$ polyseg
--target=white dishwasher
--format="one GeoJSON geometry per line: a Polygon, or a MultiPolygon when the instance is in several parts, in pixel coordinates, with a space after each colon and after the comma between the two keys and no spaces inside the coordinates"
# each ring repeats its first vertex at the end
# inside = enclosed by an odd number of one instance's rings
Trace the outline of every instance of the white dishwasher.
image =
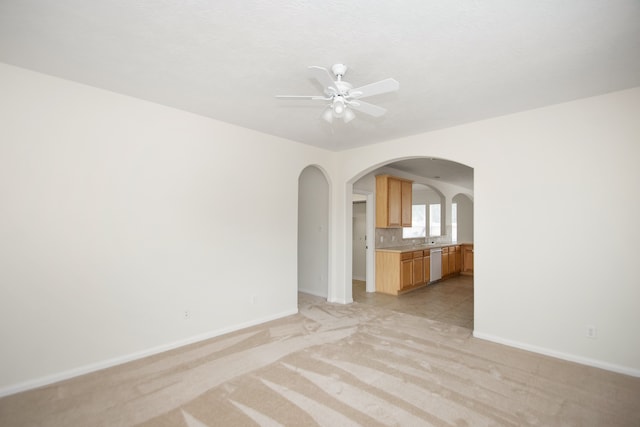
{"type": "Polygon", "coordinates": [[[430,250],[430,278],[429,282],[433,282],[442,279],[442,248],[435,248],[430,250]]]}

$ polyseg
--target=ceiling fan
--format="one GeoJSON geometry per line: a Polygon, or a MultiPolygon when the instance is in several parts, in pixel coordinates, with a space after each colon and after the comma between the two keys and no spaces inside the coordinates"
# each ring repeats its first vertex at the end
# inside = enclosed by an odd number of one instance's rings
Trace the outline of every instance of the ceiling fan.
{"type": "Polygon", "coordinates": [[[324,86],[324,95],[298,96],[279,95],[275,98],[297,100],[313,100],[330,101],[321,117],[331,124],[335,118],[342,118],[346,124],[355,118],[354,110],[376,117],[380,117],[386,113],[386,109],[360,100],[362,98],[399,90],[399,84],[395,79],[390,78],[356,88],[351,84],[342,79],[348,68],[343,64],[336,64],[331,67],[331,73],[323,67],[313,66],[308,67],[312,76],[324,86]]]}

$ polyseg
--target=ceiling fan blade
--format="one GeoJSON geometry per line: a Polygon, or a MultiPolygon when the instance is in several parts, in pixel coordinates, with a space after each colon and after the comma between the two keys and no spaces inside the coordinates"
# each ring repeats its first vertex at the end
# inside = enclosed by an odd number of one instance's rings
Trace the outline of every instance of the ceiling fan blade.
{"type": "Polygon", "coordinates": [[[362,101],[353,101],[348,104],[351,109],[370,115],[374,117],[379,117],[385,114],[387,110],[381,107],[362,101]]]}
{"type": "Polygon", "coordinates": [[[317,66],[308,66],[309,69],[312,76],[321,83],[325,90],[329,90],[332,92],[337,93],[338,91],[336,87],[332,76],[327,69],[317,66]]]}
{"type": "Polygon", "coordinates": [[[399,82],[392,78],[387,79],[383,80],[373,83],[356,88],[349,91],[350,96],[354,98],[362,98],[384,93],[395,91],[399,90],[399,82]]]}
{"type": "Polygon", "coordinates": [[[275,97],[279,99],[292,100],[330,100],[330,98],[328,98],[321,96],[298,96],[282,95],[278,95],[275,97]]]}

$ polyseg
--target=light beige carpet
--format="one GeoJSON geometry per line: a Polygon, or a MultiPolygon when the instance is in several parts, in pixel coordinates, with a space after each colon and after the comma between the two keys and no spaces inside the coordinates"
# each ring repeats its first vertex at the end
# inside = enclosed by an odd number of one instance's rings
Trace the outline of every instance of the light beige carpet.
{"type": "Polygon", "coordinates": [[[299,314],[193,345],[49,386],[0,399],[0,426],[7,426],[283,426],[472,426],[640,426],[640,379],[583,366],[517,350],[472,338],[470,330],[423,318],[360,304],[345,306],[328,304],[322,299],[301,294],[299,314]]]}

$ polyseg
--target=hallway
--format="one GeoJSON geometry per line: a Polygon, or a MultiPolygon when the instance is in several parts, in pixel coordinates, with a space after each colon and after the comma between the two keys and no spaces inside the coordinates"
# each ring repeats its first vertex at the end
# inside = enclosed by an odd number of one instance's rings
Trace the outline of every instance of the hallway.
{"type": "Polygon", "coordinates": [[[385,308],[404,313],[440,321],[445,323],[463,327],[473,330],[474,310],[473,276],[465,276],[461,275],[397,296],[378,293],[367,293],[365,289],[365,282],[353,280],[353,298],[356,303],[367,304],[385,308]]]}

